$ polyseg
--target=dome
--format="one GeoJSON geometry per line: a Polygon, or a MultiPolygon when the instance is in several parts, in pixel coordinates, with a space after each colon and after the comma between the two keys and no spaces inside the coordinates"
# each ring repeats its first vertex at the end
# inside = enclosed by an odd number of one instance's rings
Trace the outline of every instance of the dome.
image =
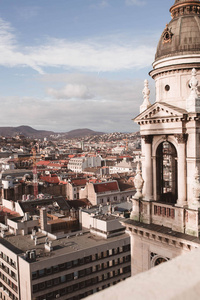
{"type": "Polygon", "coordinates": [[[169,24],[167,24],[161,36],[160,40],[158,44],[157,51],[155,57],[155,62],[162,58],[175,56],[180,55],[194,54],[196,53],[200,54],[200,0],[176,0],[174,4],[170,10],[172,18],[169,24]]]}

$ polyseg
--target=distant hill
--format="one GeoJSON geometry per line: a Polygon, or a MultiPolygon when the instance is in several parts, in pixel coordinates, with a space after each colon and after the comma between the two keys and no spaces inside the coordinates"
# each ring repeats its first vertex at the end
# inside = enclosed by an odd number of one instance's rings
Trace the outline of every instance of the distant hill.
{"type": "Polygon", "coordinates": [[[79,137],[86,136],[101,135],[105,133],[101,132],[98,132],[85,128],[84,129],[80,129],[72,130],[64,134],[65,135],[67,136],[65,137],[79,137]]]}
{"type": "Polygon", "coordinates": [[[50,131],[42,130],[37,130],[29,126],[22,125],[24,126],[12,127],[0,127],[0,136],[11,137],[13,137],[17,135],[22,135],[29,138],[41,138],[53,136],[61,136],[65,138],[81,137],[91,135],[91,136],[96,135],[100,135],[104,133],[102,132],[98,132],[88,129],[78,129],[67,132],[62,132],[62,133],[50,131]]]}

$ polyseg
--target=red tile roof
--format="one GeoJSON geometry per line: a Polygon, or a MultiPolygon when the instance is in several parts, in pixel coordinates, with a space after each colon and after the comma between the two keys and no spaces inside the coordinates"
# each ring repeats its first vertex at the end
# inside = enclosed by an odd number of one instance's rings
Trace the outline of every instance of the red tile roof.
{"type": "Polygon", "coordinates": [[[46,182],[51,183],[58,184],[59,182],[59,178],[55,175],[51,176],[41,176],[40,179],[46,182]]]}
{"type": "Polygon", "coordinates": [[[86,179],[72,179],[71,182],[74,186],[79,186],[86,185],[87,181],[86,179]]]}
{"type": "Polygon", "coordinates": [[[38,166],[46,166],[51,163],[49,162],[51,161],[46,161],[42,160],[43,161],[39,161],[35,164],[38,166]]]}
{"type": "Polygon", "coordinates": [[[112,191],[112,192],[117,191],[119,191],[118,183],[115,181],[111,181],[113,182],[99,183],[95,183],[94,185],[94,189],[96,193],[102,193],[112,191]]]}

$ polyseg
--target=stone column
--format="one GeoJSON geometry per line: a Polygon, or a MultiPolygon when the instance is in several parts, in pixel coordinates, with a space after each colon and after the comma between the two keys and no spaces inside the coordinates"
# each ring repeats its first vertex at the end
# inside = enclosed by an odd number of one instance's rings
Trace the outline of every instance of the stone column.
{"type": "Polygon", "coordinates": [[[175,136],[178,142],[178,197],[177,206],[181,206],[182,207],[187,204],[187,188],[186,161],[186,148],[187,134],[179,134],[175,136]]]}
{"type": "Polygon", "coordinates": [[[148,135],[146,136],[142,136],[145,142],[144,146],[145,146],[144,152],[145,154],[145,171],[144,178],[144,199],[147,200],[152,200],[153,184],[152,164],[152,137],[154,136],[148,135]]]}

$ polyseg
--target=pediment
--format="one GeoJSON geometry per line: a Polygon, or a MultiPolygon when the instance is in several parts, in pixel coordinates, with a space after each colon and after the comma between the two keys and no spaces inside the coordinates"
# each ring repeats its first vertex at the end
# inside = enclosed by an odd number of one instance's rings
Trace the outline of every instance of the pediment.
{"type": "Polygon", "coordinates": [[[176,107],[164,102],[156,102],[147,109],[137,116],[134,120],[135,122],[139,123],[142,121],[147,121],[159,119],[175,118],[179,119],[183,117],[183,115],[187,113],[187,111],[183,109],[176,107]]]}

